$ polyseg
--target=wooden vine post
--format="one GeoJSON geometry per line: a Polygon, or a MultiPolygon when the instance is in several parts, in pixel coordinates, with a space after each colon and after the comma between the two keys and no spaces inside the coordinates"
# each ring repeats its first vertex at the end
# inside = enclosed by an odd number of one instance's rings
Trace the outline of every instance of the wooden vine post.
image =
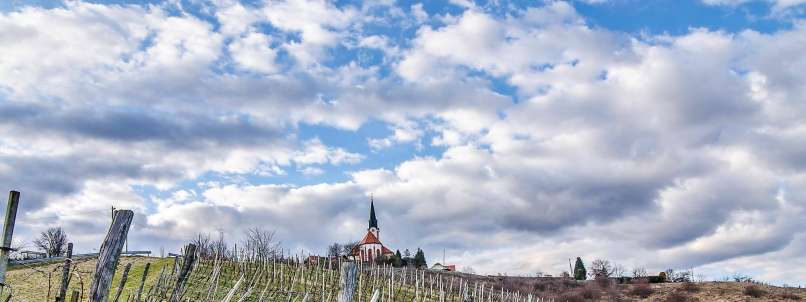
{"type": "Polygon", "coordinates": [[[112,224],[104,241],[101,246],[95,271],[93,277],[88,297],[90,302],[107,302],[109,298],[109,288],[116,269],[125,240],[134,215],[131,210],[119,210],[115,212],[112,224]]]}
{"type": "Polygon", "coordinates": [[[184,289],[185,284],[195,261],[196,257],[196,245],[192,244],[188,244],[186,248],[181,269],[177,277],[177,280],[169,300],[169,302],[176,302],[181,301],[184,289]]]}
{"type": "Polygon", "coordinates": [[[57,301],[65,302],[66,300],[67,289],[69,284],[70,270],[72,259],[73,243],[68,243],[66,257],[62,269],[62,275],[60,288],[57,297],[57,301]]]}
{"type": "Polygon", "coordinates": [[[145,282],[149,273],[150,263],[146,263],[142,277],[138,288],[136,294],[134,301],[136,302],[140,302],[141,301],[141,297],[145,282]]]}
{"type": "Polygon", "coordinates": [[[10,191],[9,195],[3,232],[2,245],[0,245],[0,295],[5,285],[5,277],[8,264],[8,258],[11,251],[12,239],[16,219],[16,215],[18,207],[20,193],[16,191],[10,191]]]}
{"type": "Polygon", "coordinates": [[[338,302],[352,302],[354,293],[357,286],[357,280],[358,268],[355,262],[346,262],[341,264],[341,271],[339,283],[338,302]]]}

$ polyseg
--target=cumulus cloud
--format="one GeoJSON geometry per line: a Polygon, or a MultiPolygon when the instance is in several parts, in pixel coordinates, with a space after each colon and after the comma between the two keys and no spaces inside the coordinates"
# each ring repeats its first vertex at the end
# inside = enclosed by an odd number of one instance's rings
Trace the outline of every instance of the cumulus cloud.
{"type": "Polygon", "coordinates": [[[155,249],[162,245],[173,249],[198,232],[237,234],[250,226],[272,227],[289,247],[320,253],[329,242],[356,240],[365,227],[368,194],[375,196],[384,242],[395,248],[450,249],[450,260],[486,273],[565,270],[567,257],[608,258],[621,263],[654,269],[699,267],[714,277],[748,267],[767,280],[801,282],[802,269],[780,263],[783,255],[803,263],[806,200],[804,95],[806,28],[801,23],[768,34],[749,30],[734,33],[695,28],[682,35],[635,36],[590,26],[569,2],[555,2],[499,15],[465,2],[458,14],[430,15],[419,5],[409,7],[414,19],[396,27],[414,26],[408,35],[374,30],[400,18],[374,15],[374,8],[305,1],[278,1],[253,5],[221,0],[202,13],[174,12],[170,4],[142,7],[71,2],[53,9],[27,7],[0,14],[0,53],[9,54],[0,64],[0,181],[23,191],[22,237],[50,224],[63,224],[81,246],[93,246],[101,237],[110,205],[138,211],[131,242],[155,249]],[[338,56],[358,49],[377,49],[383,58],[369,65],[338,56]],[[355,145],[328,145],[340,131],[359,136],[355,145]],[[412,144],[429,152],[399,155],[390,146],[412,144]],[[329,129],[312,137],[299,135],[308,124],[329,129]]]}

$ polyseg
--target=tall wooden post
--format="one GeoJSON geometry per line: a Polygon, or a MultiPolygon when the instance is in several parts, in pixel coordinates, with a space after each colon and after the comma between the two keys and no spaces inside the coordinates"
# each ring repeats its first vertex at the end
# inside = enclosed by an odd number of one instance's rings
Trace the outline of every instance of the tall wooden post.
{"type": "Polygon", "coordinates": [[[137,290],[134,301],[136,302],[140,302],[141,300],[141,296],[144,286],[145,282],[147,278],[150,266],[150,263],[146,263],[143,274],[141,279],[140,284],[137,290]]]}
{"type": "Polygon", "coordinates": [[[0,247],[0,294],[2,294],[2,290],[5,285],[5,277],[8,264],[8,258],[11,251],[12,239],[16,219],[16,215],[18,207],[20,193],[16,191],[10,191],[9,195],[3,232],[2,244],[0,247]]]}
{"type": "Polygon", "coordinates": [[[339,286],[338,298],[337,302],[352,302],[354,293],[357,285],[356,281],[358,272],[356,263],[352,262],[346,262],[341,265],[341,270],[339,286]]]}
{"type": "Polygon", "coordinates": [[[176,302],[181,301],[182,296],[184,293],[184,287],[191,270],[196,259],[196,244],[188,244],[185,250],[185,253],[183,259],[182,267],[177,277],[177,280],[171,295],[168,302],[176,302]]]}
{"type": "Polygon", "coordinates": [[[57,296],[57,301],[65,302],[66,300],[67,289],[69,284],[70,270],[71,263],[72,261],[73,243],[68,243],[67,252],[63,267],[60,289],[57,296]]]}
{"type": "Polygon", "coordinates": [[[123,245],[133,218],[133,212],[130,210],[115,210],[113,222],[103,243],[100,249],[98,260],[94,274],[88,297],[90,302],[107,302],[109,297],[109,288],[116,269],[123,245]]]}

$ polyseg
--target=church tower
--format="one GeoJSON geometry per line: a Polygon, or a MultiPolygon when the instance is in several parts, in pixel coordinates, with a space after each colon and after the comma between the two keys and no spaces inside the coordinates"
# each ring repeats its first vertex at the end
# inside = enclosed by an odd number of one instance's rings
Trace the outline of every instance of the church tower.
{"type": "Polygon", "coordinates": [[[374,200],[371,195],[371,206],[370,211],[369,224],[368,231],[374,235],[375,237],[379,239],[379,230],[375,212],[374,207],[374,200]]]}
{"type": "Polygon", "coordinates": [[[352,259],[367,262],[371,262],[381,257],[386,260],[394,256],[394,252],[382,244],[379,238],[380,229],[379,229],[374,206],[374,199],[371,195],[370,212],[367,232],[363,239],[352,249],[351,254],[352,259]]]}

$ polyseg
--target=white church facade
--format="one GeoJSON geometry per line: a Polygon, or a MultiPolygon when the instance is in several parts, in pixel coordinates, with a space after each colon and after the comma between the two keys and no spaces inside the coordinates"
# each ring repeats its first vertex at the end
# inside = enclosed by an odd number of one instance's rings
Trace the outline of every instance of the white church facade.
{"type": "Polygon", "coordinates": [[[376,217],[374,207],[374,200],[371,199],[370,213],[368,229],[366,234],[363,238],[352,250],[352,259],[367,262],[375,261],[379,257],[390,257],[394,255],[392,251],[381,243],[380,238],[380,231],[376,217]]]}

